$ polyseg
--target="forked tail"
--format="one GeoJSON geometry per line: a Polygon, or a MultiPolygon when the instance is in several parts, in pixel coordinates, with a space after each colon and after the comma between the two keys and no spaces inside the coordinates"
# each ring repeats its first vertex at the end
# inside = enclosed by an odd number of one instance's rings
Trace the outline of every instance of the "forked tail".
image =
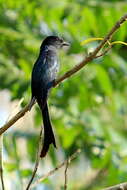
{"type": "Polygon", "coordinates": [[[47,102],[46,102],[43,108],[41,108],[43,120],[44,128],[44,142],[43,147],[41,152],[40,157],[44,157],[48,151],[50,144],[51,144],[55,145],[53,146],[56,147],[55,138],[53,132],[51,123],[49,115],[48,107],[47,102]]]}

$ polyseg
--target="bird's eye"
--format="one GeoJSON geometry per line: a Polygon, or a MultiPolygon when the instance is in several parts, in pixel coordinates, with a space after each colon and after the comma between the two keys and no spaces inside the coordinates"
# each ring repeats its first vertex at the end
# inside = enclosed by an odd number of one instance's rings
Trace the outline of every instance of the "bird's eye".
{"type": "Polygon", "coordinates": [[[58,42],[60,40],[57,36],[56,39],[58,42]]]}
{"type": "Polygon", "coordinates": [[[63,42],[63,39],[62,38],[56,37],[56,40],[61,43],[63,42]]]}
{"type": "Polygon", "coordinates": [[[63,39],[59,38],[60,43],[64,42],[63,41],[63,39]]]}

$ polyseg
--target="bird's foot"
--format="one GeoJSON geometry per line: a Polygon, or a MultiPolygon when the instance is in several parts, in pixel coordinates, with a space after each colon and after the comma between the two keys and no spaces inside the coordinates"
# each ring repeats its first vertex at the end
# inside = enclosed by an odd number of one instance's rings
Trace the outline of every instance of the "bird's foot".
{"type": "Polygon", "coordinates": [[[36,99],[34,98],[36,97],[33,97],[30,102],[28,106],[28,110],[31,111],[31,109],[34,104],[36,99]]]}

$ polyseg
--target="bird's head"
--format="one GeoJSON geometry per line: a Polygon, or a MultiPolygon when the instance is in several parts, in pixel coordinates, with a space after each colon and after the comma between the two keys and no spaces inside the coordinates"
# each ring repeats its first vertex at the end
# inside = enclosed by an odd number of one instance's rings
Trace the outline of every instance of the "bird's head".
{"type": "Polygon", "coordinates": [[[63,47],[64,46],[69,46],[69,43],[66,42],[61,38],[57,36],[47,36],[49,37],[45,38],[43,42],[42,41],[41,49],[45,46],[52,46],[57,49],[59,49],[63,47]]]}

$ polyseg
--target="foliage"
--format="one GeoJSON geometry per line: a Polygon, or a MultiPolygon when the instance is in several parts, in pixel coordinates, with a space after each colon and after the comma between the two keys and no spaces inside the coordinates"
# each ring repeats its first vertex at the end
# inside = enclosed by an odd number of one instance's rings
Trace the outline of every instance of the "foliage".
{"type": "MultiPolygon", "coordinates": [[[[76,188],[80,190],[86,189],[89,184],[91,189],[95,190],[102,187],[111,185],[125,181],[127,173],[127,152],[126,148],[127,138],[127,102],[126,98],[127,94],[127,66],[126,62],[127,58],[126,47],[122,45],[116,45],[106,56],[96,59],[75,75],[67,80],[56,88],[52,90],[49,100],[50,110],[59,148],[55,151],[51,149],[49,156],[53,165],[56,166],[60,157],[59,154],[64,158],[72,153],[78,148],[82,148],[82,157],[78,159],[73,165],[75,171],[85,168],[80,179],[75,174],[68,184],[70,190],[76,188]],[[87,176],[87,163],[92,171],[103,170],[102,175],[96,177],[96,185],[93,186],[93,182],[90,175],[88,185],[83,176],[87,176]]],[[[87,38],[96,37],[104,37],[113,25],[127,10],[127,6],[126,1],[120,1],[114,0],[110,1],[88,0],[90,1],[74,0],[64,0],[60,1],[56,0],[48,1],[9,0],[0,0],[0,80],[0,90],[8,89],[11,95],[11,100],[25,98],[24,102],[27,103],[30,99],[30,79],[32,67],[37,57],[40,44],[43,38],[48,35],[55,34],[59,35],[71,43],[70,49],[66,52],[62,51],[60,53],[61,74],[78,63],[89,52],[97,46],[97,41],[82,47],[79,43],[87,38]]],[[[13,189],[30,177],[32,171],[31,167],[21,167],[22,162],[31,164],[33,166],[35,160],[35,156],[37,144],[37,137],[40,132],[36,133],[37,127],[31,133],[20,130],[16,131],[9,131],[4,138],[4,145],[9,161],[5,161],[5,171],[8,175],[14,172],[18,174],[13,189]],[[19,143],[24,138],[27,149],[25,157],[19,150],[19,143]]],[[[127,23],[125,23],[113,37],[113,41],[117,40],[126,41],[127,37],[127,23]]],[[[37,109],[34,115],[35,126],[39,127],[41,123],[40,113],[37,109]]],[[[44,184],[46,189],[56,189],[55,185],[52,180],[47,180],[44,184]]],[[[44,167],[44,161],[41,166],[44,167]]]]}

